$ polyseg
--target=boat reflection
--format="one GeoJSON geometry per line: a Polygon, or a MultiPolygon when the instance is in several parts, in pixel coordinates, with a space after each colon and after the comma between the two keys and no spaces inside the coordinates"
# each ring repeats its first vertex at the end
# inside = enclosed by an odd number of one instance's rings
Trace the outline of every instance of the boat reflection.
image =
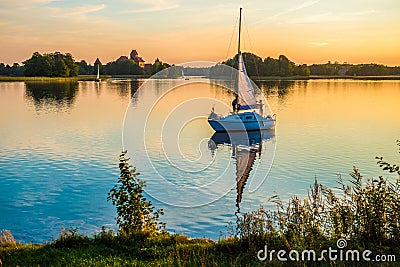
{"type": "Polygon", "coordinates": [[[237,216],[240,212],[240,204],[242,200],[243,191],[252,170],[255,161],[257,157],[260,159],[262,154],[262,147],[265,142],[271,139],[275,136],[275,131],[273,128],[272,130],[254,131],[249,132],[245,131],[231,132],[217,132],[209,139],[208,146],[213,156],[218,146],[231,146],[232,157],[236,162],[236,189],[237,193],[236,202],[237,212],[234,212],[237,216]]]}

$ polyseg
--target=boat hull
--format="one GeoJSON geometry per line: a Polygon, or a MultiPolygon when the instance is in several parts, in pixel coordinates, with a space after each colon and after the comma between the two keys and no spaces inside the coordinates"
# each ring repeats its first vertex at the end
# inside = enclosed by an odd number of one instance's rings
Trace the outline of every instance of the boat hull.
{"type": "Polygon", "coordinates": [[[263,118],[263,119],[252,121],[231,120],[221,119],[209,119],[208,121],[211,127],[217,132],[240,131],[249,131],[266,130],[274,128],[275,124],[275,120],[263,118]]]}

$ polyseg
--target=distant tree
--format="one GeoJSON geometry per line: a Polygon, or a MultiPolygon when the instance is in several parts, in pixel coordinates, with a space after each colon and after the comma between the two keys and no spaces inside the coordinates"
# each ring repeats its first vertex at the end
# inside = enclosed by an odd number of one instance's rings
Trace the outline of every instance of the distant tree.
{"type": "Polygon", "coordinates": [[[0,63],[0,75],[7,76],[23,76],[24,74],[24,70],[25,70],[24,66],[20,66],[18,63],[13,63],[13,65],[11,66],[3,64],[5,63],[0,63]]]}
{"type": "Polygon", "coordinates": [[[295,64],[291,61],[285,56],[284,55],[280,55],[278,59],[279,63],[279,76],[290,76],[294,75],[295,64]]]}
{"type": "Polygon", "coordinates": [[[248,75],[251,76],[259,76],[263,68],[263,62],[262,58],[252,53],[243,53],[244,63],[245,61],[246,66],[246,70],[248,75]]]}
{"type": "Polygon", "coordinates": [[[6,72],[6,67],[4,63],[0,63],[0,75],[7,75],[6,72]]]}
{"type": "Polygon", "coordinates": [[[347,71],[348,75],[369,76],[391,75],[395,75],[395,74],[392,70],[395,68],[388,67],[383,65],[375,64],[358,64],[360,65],[355,65],[350,67],[347,71]]]}
{"type": "Polygon", "coordinates": [[[139,66],[132,60],[120,61],[116,61],[110,62],[106,64],[105,69],[106,74],[111,75],[137,75],[144,74],[144,69],[139,66]]]}
{"type": "Polygon", "coordinates": [[[49,57],[51,64],[51,76],[56,77],[69,77],[70,75],[70,70],[67,65],[62,54],[60,52],[56,52],[53,54],[48,54],[47,56],[49,57]]]}
{"type": "MultiPolygon", "coordinates": [[[[309,75],[309,70],[306,64],[297,66],[284,55],[280,55],[278,59],[274,59],[270,57],[268,57],[263,60],[258,56],[254,54],[250,53],[243,53],[243,56],[246,67],[247,73],[250,76],[284,76],[301,75],[305,76],[309,75]]],[[[222,63],[232,67],[237,68],[237,60],[238,58],[237,55],[233,58],[229,59],[222,63]]]]}
{"type": "Polygon", "coordinates": [[[333,64],[329,61],[325,64],[314,64],[309,67],[310,69],[310,74],[315,75],[338,75],[339,69],[341,69],[341,66],[336,61],[335,64],[333,64]]]}
{"type": "Polygon", "coordinates": [[[278,61],[270,57],[266,57],[268,58],[264,59],[265,73],[264,71],[263,75],[268,76],[278,76],[279,74],[279,65],[278,61]]]}
{"type": "Polygon", "coordinates": [[[25,76],[36,76],[59,77],[73,77],[78,75],[79,70],[79,66],[75,63],[71,54],[67,53],[65,55],[59,52],[41,55],[39,52],[35,52],[30,59],[23,62],[25,69],[25,76]]]}
{"type": "Polygon", "coordinates": [[[158,73],[158,72],[170,67],[170,65],[166,63],[162,63],[164,62],[157,60],[159,59],[156,59],[152,66],[152,74],[154,74],[158,73]]]}
{"type": "Polygon", "coordinates": [[[43,56],[38,52],[33,53],[33,54],[31,58],[23,62],[25,66],[25,75],[28,76],[46,76],[50,77],[52,73],[51,72],[51,64],[49,59],[47,56],[43,56]]]}
{"type": "Polygon", "coordinates": [[[72,55],[69,53],[65,53],[67,54],[63,55],[63,60],[69,69],[69,76],[71,77],[78,76],[79,72],[79,67],[75,62],[72,55]]]}
{"type": "Polygon", "coordinates": [[[297,69],[296,74],[302,76],[308,76],[310,75],[310,71],[309,67],[305,64],[302,64],[297,67],[297,69]]]}
{"type": "Polygon", "coordinates": [[[93,67],[88,65],[86,61],[84,60],[80,60],[82,61],[75,63],[78,65],[79,69],[79,70],[78,74],[80,75],[84,75],[93,74],[93,67]]]}
{"type": "MultiPolygon", "coordinates": [[[[247,74],[250,76],[259,76],[260,74],[264,69],[263,62],[262,58],[252,53],[245,52],[241,54],[245,63],[247,74]]],[[[238,55],[234,55],[236,56],[231,59],[229,59],[223,64],[225,64],[232,67],[237,68],[238,60],[238,55]]]]}

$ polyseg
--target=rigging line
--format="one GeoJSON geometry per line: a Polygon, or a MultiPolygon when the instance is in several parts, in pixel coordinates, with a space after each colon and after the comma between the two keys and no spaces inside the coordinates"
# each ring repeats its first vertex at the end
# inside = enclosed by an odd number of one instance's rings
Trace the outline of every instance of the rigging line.
{"type": "MultiPolygon", "coordinates": [[[[249,51],[254,51],[250,37],[250,36],[245,18],[244,19],[244,27],[246,30],[247,35],[248,37],[250,48],[251,50],[249,51]]],[[[257,64],[255,60],[255,57],[253,57],[253,59],[255,67],[258,80],[260,80],[260,77],[258,68],[257,64]]]]}
{"type": "MultiPolygon", "coordinates": [[[[238,23],[239,17],[236,17],[236,19],[232,32],[229,45],[228,49],[226,53],[225,60],[228,60],[228,56],[230,49],[230,48],[232,44],[233,37],[236,29],[236,27],[238,23]]],[[[234,64],[235,64],[234,60],[235,56],[233,56],[232,61],[232,68],[234,68],[234,64]]],[[[230,78],[232,81],[234,73],[232,72],[231,71],[231,76],[230,78]]]]}
{"type": "Polygon", "coordinates": [[[237,16],[235,23],[234,28],[233,28],[231,36],[229,46],[225,57],[225,61],[227,59],[229,52],[232,42],[236,27],[238,21],[238,17],[237,16]]]}

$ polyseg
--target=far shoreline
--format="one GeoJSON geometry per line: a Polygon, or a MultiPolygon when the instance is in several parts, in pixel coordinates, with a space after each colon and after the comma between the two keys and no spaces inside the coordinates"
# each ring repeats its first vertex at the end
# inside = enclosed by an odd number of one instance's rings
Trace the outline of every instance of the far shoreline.
{"type": "MultiPolygon", "coordinates": [[[[350,80],[372,80],[376,81],[383,80],[400,80],[400,75],[384,76],[349,76],[327,75],[312,75],[308,76],[267,76],[249,77],[255,81],[265,81],[288,80],[320,80],[325,79],[332,80],[330,79],[337,80],[341,79],[350,80]]],[[[16,76],[0,76],[0,82],[61,82],[84,81],[95,81],[96,75],[80,75],[75,77],[38,77],[16,76]]],[[[108,75],[99,77],[103,80],[112,79],[147,79],[151,77],[151,75],[108,75]]]]}
{"type": "Polygon", "coordinates": [[[253,80],[258,81],[279,80],[314,80],[329,79],[340,80],[338,79],[359,80],[400,80],[400,75],[386,76],[349,76],[327,75],[311,75],[309,76],[289,76],[285,77],[277,76],[269,76],[251,77],[253,80]]]}

